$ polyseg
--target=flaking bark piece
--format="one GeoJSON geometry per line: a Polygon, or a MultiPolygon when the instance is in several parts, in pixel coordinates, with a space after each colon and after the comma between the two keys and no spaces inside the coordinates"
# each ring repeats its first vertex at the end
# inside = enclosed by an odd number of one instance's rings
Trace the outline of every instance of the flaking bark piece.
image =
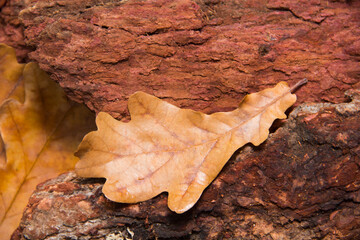
{"type": "Polygon", "coordinates": [[[76,173],[82,177],[103,177],[107,179],[103,188],[103,192],[110,200],[126,203],[134,203],[147,200],[163,192],[169,192],[168,205],[171,210],[180,213],[187,211],[196,203],[204,190],[214,179],[234,152],[243,145],[250,142],[255,145],[261,144],[268,136],[270,127],[276,118],[286,118],[284,111],[296,102],[296,97],[285,82],[280,82],[275,87],[248,95],[244,98],[236,110],[229,112],[220,112],[209,115],[188,109],[182,109],[143,92],[137,92],[129,98],[128,106],[132,120],[126,123],[115,120],[108,114],[102,112],[98,114],[96,121],[99,130],[87,134],[80,145],[76,154],[80,159],[76,166],[76,173]]]}

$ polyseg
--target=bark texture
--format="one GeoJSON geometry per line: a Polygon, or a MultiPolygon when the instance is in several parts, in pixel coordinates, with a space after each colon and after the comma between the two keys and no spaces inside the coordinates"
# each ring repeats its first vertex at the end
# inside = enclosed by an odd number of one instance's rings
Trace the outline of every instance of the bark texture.
{"type": "Polygon", "coordinates": [[[128,116],[126,108],[127,97],[136,91],[141,90],[167,100],[182,107],[188,107],[208,113],[233,109],[245,94],[257,91],[283,80],[293,83],[303,78],[309,78],[309,85],[298,92],[299,103],[306,101],[339,103],[344,101],[344,91],[351,88],[359,88],[360,24],[360,1],[355,1],[293,0],[257,1],[222,0],[159,0],[143,1],[137,0],[119,1],[107,0],[53,1],[42,0],[28,2],[20,17],[25,27],[26,43],[37,50],[30,53],[30,58],[38,62],[67,92],[76,101],[83,102],[96,112],[105,111],[120,119],[128,116]]]}
{"type": "Polygon", "coordinates": [[[162,194],[151,200],[132,205],[115,203],[106,199],[101,191],[103,180],[77,178],[74,173],[67,173],[40,185],[31,197],[20,226],[14,234],[12,239],[123,239],[121,236],[131,239],[294,239],[302,240],[311,239],[360,239],[360,91],[351,90],[347,93],[353,97],[353,102],[338,104],[304,104],[294,109],[288,120],[259,147],[253,148],[249,146],[242,148],[236,153],[213,183],[206,189],[198,203],[189,211],[181,215],[171,212],[166,206],[167,196],[162,194]]]}
{"type": "Polygon", "coordinates": [[[0,43],[4,43],[14,48],[16,52],[19,61],[22,62],[28,60],[27,54],[32,50],[25,44],[23,33],[23,27],[19,18],[18,17],[20,11],[26,6],[25,1],[27,0],[0,0],[0,43]]]}

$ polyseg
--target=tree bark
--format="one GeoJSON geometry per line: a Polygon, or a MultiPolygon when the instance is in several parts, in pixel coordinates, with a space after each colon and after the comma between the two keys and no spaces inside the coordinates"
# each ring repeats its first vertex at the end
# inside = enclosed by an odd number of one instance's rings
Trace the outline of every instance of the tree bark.
{"type": "Polygon", "coordinates": [[[53,1],[39,0],[31,4],[21,12],[20,17],[25,27],[26,43],[36,49],[28,56],[40,64],[67,92],[76,101],[83,102],[96,112],[104,111],[119,119],[128,117],[126,106],[128,97],[136,91],[143,91],[167,100],[176,105],[208,113],[234,109],[245,94],[258,91],[283,80],[293,84],[304,77],[309,79],[308,87],[298,91],[298,103],[306,102],[328,102],[337,103],[345,101],[343,91],[353,88],[359,88],[360,22],[360,1],[290,1],[187,0],[115,1],[110,0],[100,1],[85,0],[75,1],[53,1]]]}
{"type": "Polygon", "coordinates": [[[28,54],[32,49],[26,45],[24,40],[23,29],[23,25],[18,17],[19,13],[22,9],[26,7],[25,0],[0,0],[0,43],[4,43],[14,48],[16,52],[17,56],[19,62],[23,62],[28,61],[28,54]]]}

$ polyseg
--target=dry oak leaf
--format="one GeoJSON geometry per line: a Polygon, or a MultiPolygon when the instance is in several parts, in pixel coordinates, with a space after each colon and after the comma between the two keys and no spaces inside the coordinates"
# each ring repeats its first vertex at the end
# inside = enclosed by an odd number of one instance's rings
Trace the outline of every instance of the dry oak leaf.
{"type": "Polygon", "coordinates": [[[96,120],[98,130],[87,134],[75,154],[80,158],[75,170],[80,177],[103,177],[107,179],[102,190],[108,199],[118,202],[134,203],[150,199],[164,191],[168,192],[168,205],[170,209],[178,213],[183,213],[192,207],[197,201],[204,190],[214,179],[234,152],[240,147],[249,142],[258,145],[266,139],[269,133],[268,129],[276,118],[286,118],[285,111],[296,101],[296,97],[285,82],[280,82],[276,87],[248,95],[244,98],[237,109],[231,112],[220,112],[209,115],[188,109],[181,109],[144,92],[137,92],[129,98],[128,106],[132,121],[125,123],[116,120],[106,113],[99,113],[96,120]]]}
{"type": "MultiPolygon", "coordinates": [[[[22,74],[14,73],[8,74],[0,73],[1,86],[11,89],[8,94],[10,98],[6,99],[0,106],[0,131],[4,153],[1,160],[4,164],[0,168],[0,233],[1,239],[8,239],[19,224],[22,214],[30,196],[37,184],[74,168],[77,159],[73,154],[84,135],[95,128],[93,113],[83,106],[68,100],[63,91],[57,84],[50,80],[47,74],[39,69],[38,65],[34,63],[25,64],[22,74]],[[24,102],[20,101],[10,93],[18,92],[14,84],[12,88],[6,85],[20,80],[24,83],[16,85],[23,89],[24,102]],[[20,79],[9,79],[9,76],[16,76],[20,79]]],[[[0,54],[8,53],[0,47],[0,54]]],[[[4,57],[12,59],[12,55],[4,57]]],[[[1,60],[5,55],[0,55],[1,60]]],[[[12,63],[13,65],[17,68],[16,64],[12,63]]],[[[0,69],[4,69],[1,64],[0,69]]]]}

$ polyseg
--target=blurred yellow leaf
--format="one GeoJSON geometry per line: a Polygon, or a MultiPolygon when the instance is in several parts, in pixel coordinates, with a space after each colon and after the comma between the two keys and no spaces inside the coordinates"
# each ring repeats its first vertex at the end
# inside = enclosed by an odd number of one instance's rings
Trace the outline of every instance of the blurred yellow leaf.
{"type": "Polygon", "coordinates": [[[0,106],[6,100],[10,98],[16,99],[23,102],[24,98],[24,91],[22,77],[23,70],[25,65],[23,64],[19,64],[16,59],[15,50],[12,48],[4,44],[0,44],[0,87],[0,106]]]}
{"type": "Polygon", "coordinates": [[[187,109],[181,109],[155,97],[142,92],[137,92],[129,98],[128,106],[131,116],[131,122],[125,123],[116,120],[106,113],[99,113],[96,119],[98,130],[87,134],[80,145],[76,154],[80,159],[76,166],[76,171],[79,176],[86,177],[103,177],[107,179],[103,188],[104,194],[110,199],[118,202],[133,203],[149,199],[163,192],[169,192],[168,203],[169,208],[178,213],[185,212],[195,204],[204,190],[214,179],[234,152],[240,147],[249,142],[258,145],[266,139],[269,133],[268,129],[276,118],[286,118],[284,112],[296,101],[296,97],[286,83],[280,82],[276,87],[246,96],[237,109],[231,112],[220,112],[209,115],[187,109]]]}
{"type": "Polygon", "coordinates": [[[2,102],[0,106],[0,129],[2,149],[0,172],[0,233],[1,239],[9,239],[12,233],[18,225],[27,202],[36,185],[45,180],[55,177],[63,172],[73,169],[77,159],[73,153],[84,135],[94,128],[94,115],[88,109],[81,105],[68,100],[63,91],[58,85],[49,79],[48,75],[44,72],[34,63],[29,63],[24,66],[16,63],[14,51],[3,45],[0,45],[0,77],[2,90],[0,94],[2,102]]]}

